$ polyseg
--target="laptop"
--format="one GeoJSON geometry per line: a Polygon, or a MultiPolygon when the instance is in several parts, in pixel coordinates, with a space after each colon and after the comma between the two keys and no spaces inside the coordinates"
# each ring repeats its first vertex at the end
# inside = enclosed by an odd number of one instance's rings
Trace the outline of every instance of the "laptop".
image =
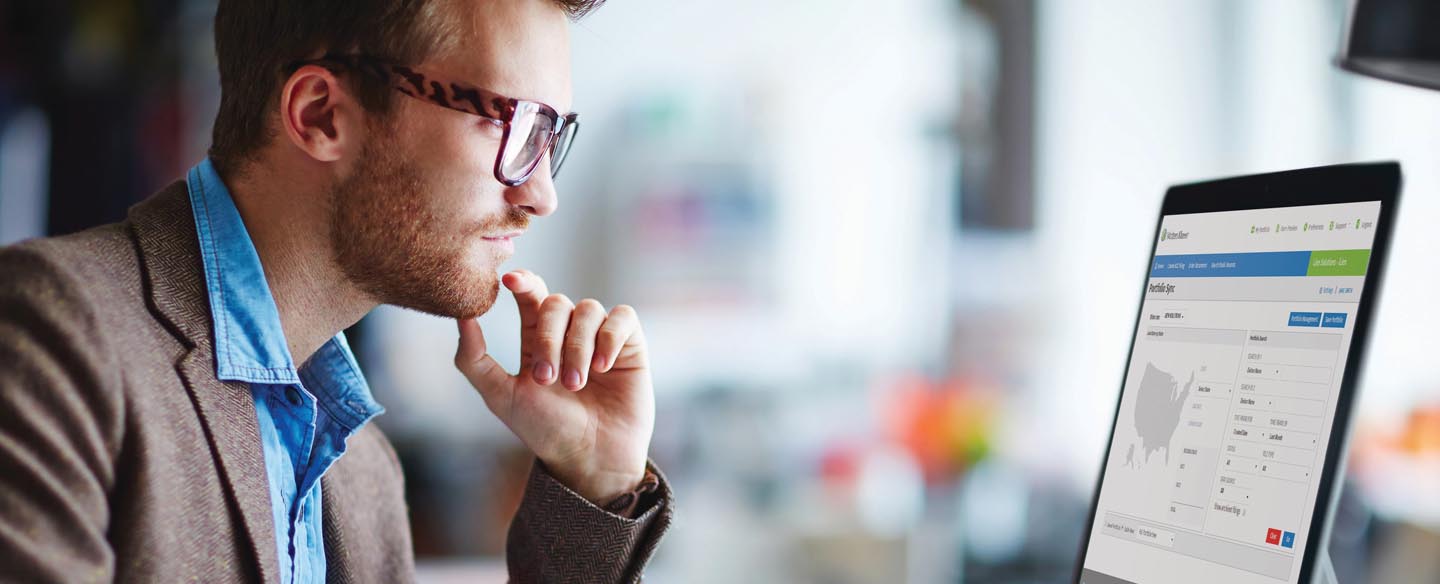
{"type": "Polygon", "coordinates": [[[1135,329],[1110,436],[1073,580],[1087,584],[1268,584],[1334,581],[1326,551],[1330,526],[1343,477],[1351,410],[1387,255],[1401,184],[1400,165],[1387,162],[1331,166],[1178,185],[1166,192],[1154,237],[1135,329]]]}

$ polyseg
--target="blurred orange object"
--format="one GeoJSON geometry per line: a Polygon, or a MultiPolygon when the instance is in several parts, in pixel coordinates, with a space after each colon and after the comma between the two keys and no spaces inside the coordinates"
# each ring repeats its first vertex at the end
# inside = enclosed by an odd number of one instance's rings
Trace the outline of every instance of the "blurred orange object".
{"type": "Polygon", "coordinates": [[[1406,424],[1399,437],[1399,448],[1405,452],[1417,455],[1433,455],[1440,454],[1440,406],[1430,406],[1428,407],[1418,407],[1411,412],[1406,424]]]}
{"type": "Polygon", "coordinates": [[[1371,472],[1374,465],[1384,466],[1387,461],[1392,461],[1399,457],[1410,460],[1440,459],[1440,405],[1415,406],[1402,421],[1393,421],[1386,419],[1361,419],[1358,423],[1351,446],[1351,461],[1352,470],[1359,473],[1371,472]]]}
{"type": "Polygon", "coordinates": [[[884,427],[890,438],[909,450],[919,463],[927,481],[933,484],[958,478],[968,467],[988,455],[991,448],[991,433],[996,415],[998,401],[987,386],[962,379],[948,379],[937,383],[918,375],[902,377],[883,393],[884,427]]]}

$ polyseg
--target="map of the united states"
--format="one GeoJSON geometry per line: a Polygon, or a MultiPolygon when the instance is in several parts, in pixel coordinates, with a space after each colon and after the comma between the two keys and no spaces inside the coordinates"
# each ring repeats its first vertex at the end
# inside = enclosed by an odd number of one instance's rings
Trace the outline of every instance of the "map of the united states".
{"type": "Polygon", "coordinates": [[[1171,440],[1179,425],[1182,409],[1194,383],[1194,372],[1181,390],[1178,380],[1170,374],[1156,367],[1151,363],[1147,363],[1136,396],[1133,419],[1135,429],[1140,439],[1141,454],[1139,462],[1135,460],[1135,444],[1130,446],[1126,463],[1129,467],[1147,462],[1151,454],[1162,449],[1166,452],[1166,462],[1168,466],[1171,440]]]}

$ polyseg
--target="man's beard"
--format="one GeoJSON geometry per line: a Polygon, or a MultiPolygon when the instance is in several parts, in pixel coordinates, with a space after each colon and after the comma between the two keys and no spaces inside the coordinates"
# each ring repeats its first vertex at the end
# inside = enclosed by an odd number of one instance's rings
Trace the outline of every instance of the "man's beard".
{"type": "Polygon", "coordinates": [[[439,214],[428,205],[436,195],[416,166],[393,149],[378,144],[386,134],[382,132],[366,145],[353,173],[339,182],[330,193],[330,237],[334,258],[345,275],[354,285],[380,303],[395,305],[443,317],[471,319],[490,310],[498,294],[498,277],[492,268],[472,264],[474,240],[484,234],[523,230],[528,224],[528,214],[512,206],[507,214],[468,225],[454,221],[458,214],[439,214]]]}

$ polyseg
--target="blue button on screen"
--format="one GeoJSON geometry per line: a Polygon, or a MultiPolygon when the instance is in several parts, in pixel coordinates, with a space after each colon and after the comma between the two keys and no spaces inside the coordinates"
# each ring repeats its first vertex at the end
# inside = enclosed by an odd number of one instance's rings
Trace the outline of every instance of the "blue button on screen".
{"type": "Polygon", "coordinates": [[[1285,531],[1282,536],[1281,543],[1280,545],[1285,548],[1293,548],[1295,535],[1293,532],[1285,531]]]}
{"type": "Polygon", "coordinates": [[[1322,327],[1331,328],[1344,328],[1346,324],[1348,315],[1347,313],[1324,313],[1322,320],[1322,327]]]}
{"type": "Polygon", "coordinates": [[[1322,313],[1316,312],[1291,312],[1289,319],[1289,326],[1296,327],[1319,327],[1321,324],[1322,313]]]}

